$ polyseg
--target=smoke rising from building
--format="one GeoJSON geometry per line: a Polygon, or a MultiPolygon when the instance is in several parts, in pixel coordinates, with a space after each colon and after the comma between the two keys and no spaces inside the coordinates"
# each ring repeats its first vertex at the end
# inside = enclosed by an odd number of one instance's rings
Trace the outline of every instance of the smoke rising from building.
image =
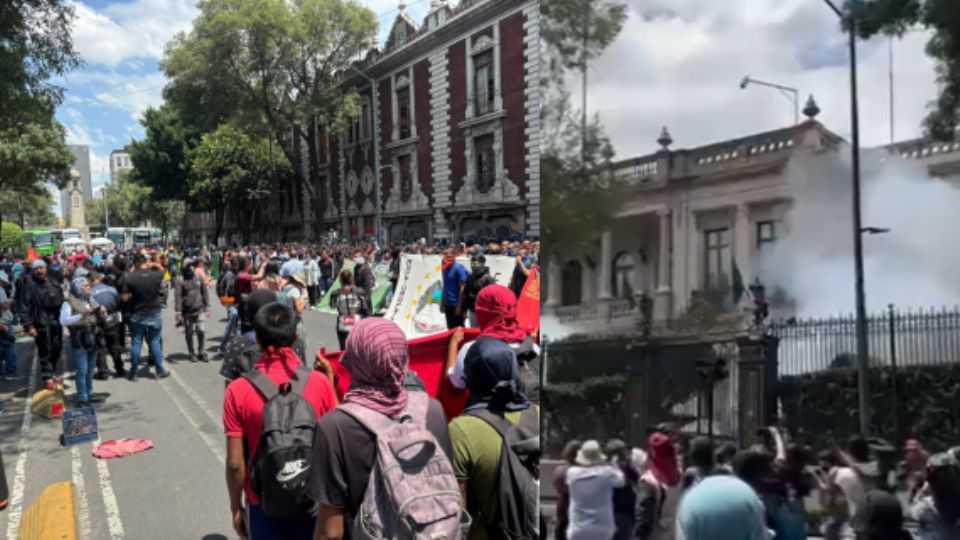
{"type": "MultiPolygon", "coordinates": [[[[960,262],[960,250],[955,248],[960,232],[960,189],[944,180],[930,176],[924,164],[905,160],[881,150],[862,152],[862,226],[891,229],[888,233],[863,236],[867,313],[877,313],[893,302],[899,309],[926,308],[960,304],[960,280],[956,277],[960,262]]],[[[768,256],[759,261],[761,278],[771,289],[782,288],[796,303],[792,314],[803,317],[819,317],[853,313],[855,307],[850,158],[848,148],[837,151],[795,156],[788,165],[785,175],[793,200],[782,238],[768,256]]]]}

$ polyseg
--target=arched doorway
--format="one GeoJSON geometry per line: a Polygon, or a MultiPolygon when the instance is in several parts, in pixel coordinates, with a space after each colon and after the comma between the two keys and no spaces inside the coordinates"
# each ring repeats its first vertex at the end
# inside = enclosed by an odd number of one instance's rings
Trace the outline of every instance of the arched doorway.
{"type": "Polygon", "coordinates": [[[562,270],[562,275],[561,306],[567,306],[578,305],[582,303],[582,267],[579,261],[575,260],[569,260],[564,266],[562,270]]]}

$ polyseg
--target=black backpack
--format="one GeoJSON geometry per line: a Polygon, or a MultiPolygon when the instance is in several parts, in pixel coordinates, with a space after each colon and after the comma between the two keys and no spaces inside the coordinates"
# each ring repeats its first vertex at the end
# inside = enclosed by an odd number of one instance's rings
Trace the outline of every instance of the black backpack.
{"type": "Polygon", "coordinates": [[[519,425],[514,424],[498,414],[485,409],[469,410],[466,415],[474,416],[486,422],[500,434],[503,440],[499,468],[499,486],[497,516],[488,533],[488,537],[512,540],[531,540],[540,538],[539,509],[539,466],[541,455],[539,435],[539,415],[535,407],[531,406],[522,412],[519,425]]]}
{"type": "Polygon", "coordinates": [[[317,420],[314,407],[302,396],[312,370],[300,364],[289,382],[277,386],[270,378],[258,369],[251,369],[243,375],[267,400],[262,411],[262,429],[257,450],[251,461],[251,487],[260,499],[260,508],[267,517],[286,519],[306,518],[315,515],[316,506],[310,494],[310,468],[312,460],[312,446],[317,420]]]}
{"type": "Polygon", "coordinates": [[[222,276],[217,285],[217,293],[218,297],[234,297],[235,293],[236,277],[234,273],[228,272],[222,276]]]}

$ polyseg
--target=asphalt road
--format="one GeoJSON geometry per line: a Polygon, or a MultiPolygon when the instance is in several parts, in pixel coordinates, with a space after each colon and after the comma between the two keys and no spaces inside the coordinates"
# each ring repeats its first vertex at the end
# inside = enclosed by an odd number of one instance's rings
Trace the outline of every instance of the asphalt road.
{"type": "MultiPolygon", "coordinates": [[[[60,445],[61,422],[31,415],[26,397],[36,390],[39,383],[30,384],[31,369],[37,378],[34,347],[31,341],[18,342],[20,381],[0,383],[0,448],[11,494],[10,506],[0,514],[0,538],[17,538],[21,514],[49,484],[73,480],[79,539],[192,539],[215,540],[235,538],[230,521],[224,469],[226,446],[221,417],[224,380],[219,376],[220,360],[210,352],[210,363],[189,362],[182,328],[175,328],[172,305],[164,311],[163,352],[172,377],[159,381],[141,371],[141,377],[135,384],[123,379],[94,382],[94,393],[110,393],[105,403],[96,406],[101,440],[130,437],[151,439],[155,448],[142,453],[118,459],[100,460],[91,455],[95,442],[67,448],[60,445]]],[[[324,346],[331,350],[338,350],[333,315],[308,310],[305,315],[309,355],[324,346]]],[[[226,311],[215,304],[212,319],[207,321],[208,351],[214,351],[225,328],[226,311]]],[[[66,366],[68,407],[73,405],[74,390],[72,364],[65,349],[62,367],[66,366]]]]}

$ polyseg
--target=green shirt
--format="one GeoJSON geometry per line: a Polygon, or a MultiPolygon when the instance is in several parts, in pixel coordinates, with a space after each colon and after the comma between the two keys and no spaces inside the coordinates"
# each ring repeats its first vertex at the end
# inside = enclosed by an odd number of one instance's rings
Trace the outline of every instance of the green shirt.
{"type": "MultiPolygon", "coordinates": [[[[484,540],[488,538],[486,529],[496,518],[499,494],[499,468],[503,439],[496,430],[482,419],[467,415],[457,416],[451,423],[449,427],[454,456],[453,464],[455,473],[459,481],[467,485],[467,509],[473,521],[469,536],[469,540],[484,540]]],[[[505,418],[515,425],[519,424],[522,411],[505,413],[505,418]]]]}

